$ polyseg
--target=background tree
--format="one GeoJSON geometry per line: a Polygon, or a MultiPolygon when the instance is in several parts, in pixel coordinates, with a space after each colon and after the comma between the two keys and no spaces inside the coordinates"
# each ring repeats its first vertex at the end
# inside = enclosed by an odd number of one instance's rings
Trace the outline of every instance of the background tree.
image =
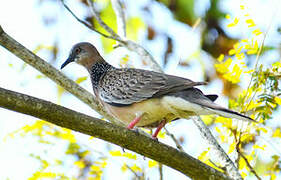
{"type": "MultiPolygon", "coordinates": [[[[278,122],[278,106],[281,102],[279,85],[280,71],[280,34],[277,27],[280,26],[278,2],[255,3],[240,1],[190,1],[178,0],[174,1],[124,1],[123,6],[126,19],[127,38],[136,41],[147,49],[166,72],[196,80],[204,80],[210,82],[203,90],[224,95],[230,99],[224,98],[220,99],[220,104],[229,102],[229,107],[238,111],[246,113],[260,122],[259,124],[247,124],[224,118],[212,116],[202,117],[231,158],[235,162],[243,177],[268,178],[274,179],[280,177],[280,121],[278,122]],[[259,17],[251,14],[257,11],[261,13],[260,8],[269,12],[262,15],[268,19],[265,24],[259,21],[259,17]]],[[[114,177],[127,178],[186,178],[183,175],[152,160],[144,159],[140,156],[127,150],[123,153],[119,146],[110,145],[97,139],[37,120],[30,121],[30,117],[22,116],[14,113],[1,110],[1,114],[6,118],[1,121],[2,132],[1,137],[6,136],[1,155],[6,161],[1,161],[1,165],[14,169],[18,166],[22,169],[23,164],[28,163],[23,172],[15,174],[7,170],[3,176],[14,179],[20,176],[29,177],[36,179],[44,177],[49,178],[61,177],[66,178],[91,179],[104,177],[109,180],[114,172],[114,177]],[[22,155],[17,155],[20,148],[22,155]],[[10,166],[7,162],[13,162],[10,166]],[[12,156],[18,157],[13,160],[12,156]],[[9,119],[11,125],[7,124],[9,119]]],[[[76,21],[70,13],[66,10],[61,1],[41,1],[35,0],[21,5],[27,7],[37,6],[27,13],[23,8],[17,9],[25,21],[21,21],[17,15],[5,18],[10,10],[21,6],[20,2],[16,5],[9,1],[1,9],[1,26],[11,35],[57,68],[66,58],[71,46],[75,43],[81,41],[88,41],[94,43],[101,50],[108,61],[116,66],[151,68],[150,61],[128,48],[118,47],[122,42],[106,38],[89,30],[76,21]],[[27,26],[31,21],[33,26],[27,26]]],[[[1,86],[55,102],[95,117],[101,117],[86,105],[67,93],[63,88],[51,82],[43,75],[29,66],[16,59],[6,51],[1,48],[1,86]]],[[[162,133],[161,141],[167,144],[174,145],[172,138],[176,139],[178,148],[185,151],[209,165],[223,172],[225,168],[220,168],[220,162],[208,147],[202,145],[199,133],[191,121],[178,121],[167,126],[168,131],[162,133]],[[195,143],[193,136],[198,138],[195,143]]],[[[101,26],[91,12],[91,8],[86,1],[65,1],[78,18],[88,23],[97,31],[111,35],[101,26]]],[[[110,1],[96,1],[95,8],[99,12],[98,16],[117,32],[117,22],[116,13],[110,1]]],[[[74,65],[63,72],[92,93],[91,86],[87,77],[87,72],[74,65]]],[[[125,35],[121,28],[118,33],[123,40],[125,35]]]]}

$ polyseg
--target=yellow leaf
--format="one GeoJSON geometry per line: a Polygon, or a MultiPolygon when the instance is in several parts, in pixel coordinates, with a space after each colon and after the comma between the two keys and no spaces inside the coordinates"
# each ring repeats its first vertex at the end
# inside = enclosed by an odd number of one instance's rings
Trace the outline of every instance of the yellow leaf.
{"type": "Polygon", "coordinates": [[[124,163],[121,168],[122,173],[123,172],[126,172],[128,168],[126,163],[124,163]]]}
{"type": "Polygon", "coordinates": [[[218,116],[215,121],[216,123],[220,123],[224,126],[230,128],[232,127],[232,119],[219,116],[218,116]]]}
{"type": "Polygon", "coordinates": [[[281,131],[279,126],[278,129],[277,127],[272,136],[272,137],[276,137],[281,138],[281,131]]]}
{"type": "Polygon", "coordinates": [[[85,167],[85,163],[81,161],[75,161],[74,164],[75,165],[79,168],[82,169],[85,167]]]}
{"type": "Polygon", "coordinates": [[[131,169],[136,172],[142,172],[142,169],[135,164],[132,166],[131,165],[131,169]]]}
{"type": "Polygon", "coordinates": [[[126,22],[127,26],[127,34],[128,38],[133,40],[137,40],[139,31],[145,28],[145,24],[141,18],[139,17],[131,17],[129,18],[128,18],[126,22]]]}
{"type": "Polygon", "coordinates": [[[64,128],[62,128],[63,132],[59,135],[62,139],[68,140],[69,142],[74,143],[76,142],[76,139],[74,135],[71,130],[64,128]]]}
{"type": "Polygon", "coordinates": [[[254,21],[252,20],[254,19],[247,19],[246,22],[248,25],[248,27],[254,27],[255,25],[254,21]]]}
{"type": "Polygon", "coordinates": [[[101,171],[101,167],[100,166],[92,165],[91,165],[90,169],[93,171],[101,171]]]}
{"type": "Polygon", "coordinates": [[[232,17],[228,14],[226,14],[225,18],[228,19],[230,19],[232,17]]]}
{"type": "Polygon", "coordinates": [[[247,176],[247,173],[243,172],[242,171],[241,175],[243,179],[247,176]]]}
{"type": "Polygon", "coordinates": [[[262,132],[267,133],[269,131],[267,129],[262,127],[258,127],[257,130],[264,131],[262,132]]]}
{"type": "Polygon", "coordinates": [[[125,55],[120,61],[120,65],[123,66],[128,64],[129,60],[129,56],[127,55],[125,55]]]}
{"type": "Polygon", "coordinates": [[[253,31],[251,32],[256,36],[258,36],[263,33],[258,29],[256,29],[253,31]]]}
{"type": "Polygon", "coordinates": [[[274,98],[274,101],[279,105],[281,105],[281,98],[277,96],[274,98]]]}
{"type": "Polygon", "coordinates": [[[247,167],[247,165],[244,159],[242,158],[240,158],[239,163],[239,170],[241,170],[247,167]]]}
{"type": "Polygon", "coordinates": [[[275,180],[276,179],[276,175],[273,173],[271,173],[270,180],[275,180]]]}
{"type": "Polygon", "coordinates": [[[124,154],[123,152],[123,157],[126,157],[127,158],[136,160],[137,159],[136,155],[131,153],[125,152],[124,154]]]}
{"type": "Polygon", "coordinates": [[[243,53],[239,53],[235,54],[235,55],[238,60],[241,60],[245,58],[245,54],[243,53]]]}
{"type": "Polygon", "coordinates": [[[254,72],[253,68],[252,70],[245,71],[244,73],[249,74],[254,72]]]}
{"type": "Polygon", "coordinates": [[[249,142],[249,141],[253,140],[254,135],[253,134],[245,133],[243,134],[242,134],[241,138],[241,142],[249,142]]]}
{"type": "Polygon", "coordinates": [[[36,78],[36,79],[40,79],[46,77],[44,76],[40,74],[41,75],[37,75],[36,78]]]}
{"type": "Polygon", "coordinates": [[[236,50],[235,49],[231,49],[230,51],[229,49],[229,54],[230,56],[235,54],[236,52],[236,50]]]}
{"type": "Polygon", "coordinates": [[[228,154],[230,154],[236,149],[236,145],[235,140],[230,146],[228,152],[228,154]]]}
{"type": "Polygon", "coordinates": [[[122,156],[122,153],[119,151],[111,151],[109,152],[111,156],[122,156]]]}
{"type": "Polygon", "coordinates": [[[224,58],[224,54],[220,54],[220,56],[216,59],[220,62],[222,62],[224,58]]]}
{"type": "Polygon", "coordinates": [[[208,153],[210,149],[209,147],[208,150],[202,152],[198,157],[199,160],[203,162],[206,162],[209,158],[208,153]]]}
{"type": "Polygon", "coordinates": [[[239,21],[238,17],[237,19],[236,17],[233,22],[228,24],[227,27],[233,27],[237,25],[239,21]]]}
{"type": "Polygon", "coordinates": [[[260,146],[255,144],[253,147],[254,149],[258,149],[265,150],[266,145],[260,146]]]}
{"type": "Polygon", "coordinates": [[[213,122],[214,118],[214,116],[210,115],[202,115],[200,116],[201,118],[207,126],[211,124],[213,122]]]}
{"type": "Polygon", "coordinates": [[[87,79],[87,76],[85,76],[77,78],[75,82],[78,84],[79,84],[87,79]]]}
{"type": "Polygon", "coordinates": [[[215,64],[215,67],[218,72],[222,74],[223,74],[229,71],[229,66],[231,65],[232,61],[232,60],[233,59],[229,58],[223,63],[219,64],[215,64]]]}
{"type": "Polygon", "coordinates": [[[148,163],[148,167],[151,168],[158,166],[158,162],[157,162],[153,160],[149,160],[148,163]]]}
{"type": "Polygon", "coordinates": [[[163,139],[165,138],[165,134],[167,134],[163,131],[160,131],[157,137],[163,139]]]}

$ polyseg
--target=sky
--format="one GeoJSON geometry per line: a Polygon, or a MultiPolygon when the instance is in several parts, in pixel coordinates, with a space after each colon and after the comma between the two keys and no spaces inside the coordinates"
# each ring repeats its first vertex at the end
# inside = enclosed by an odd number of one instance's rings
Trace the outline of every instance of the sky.
{"type": "MultiPolygon", "coordinates": [[[[139,58],[136,54],[129,52],[124,48],[120,48],[109,54],[104,54],[98,35],[90,31],[76,21],[63,7],[59,2],[53,1],[47,1],[40,5],[38,0],[20,1],[22,0],[8,1],[0,0],[0,23],[3,29],[10,35],[30,50],[34,50],[39,44],[52,45],[56,40],[60,49],[57,59],[52,65],[58,69],[67,57],[72,45],[78,42],[84,41],[93,42],[108,61],[117,66],[120,58],[125,54],[129,54],[134,59],[138,62],[139,58]],[[57,17],[56,25],[46,28],[42,20],[42,16],[57,17]]],[[[40,165],[37,160],[31,159],[29,156],[30,152],[36,152],[45,156],[44,151],[48,150],[48,156],[59,158],[64,155],[63,151],[66,147],[65,142],[58,142],[55,146],[43,147],[37,143],[33,136],[10,138],[6,135],[18,129],[27,124],[31,124],[37,119],[32,117],[24,115],[0,108],[0,180],[9,178],[12,179],[27,179],[40,165]],[[56,151],[61,148],[61,152],[56,151]]],[[[57,89],[55,83],[46,78],[36,78],[40,73],[28,65],[23,69],[24,62],[0,46],[0,87],[5,88],[30,95],[50,101],[55,103],[59,103],[57,99],[57,89]]],[[[151,7],[153,14],[153,18],[146,19],[148,24],[156,24],[159,30],[167,31],[170,35],[176,39],[175,49],[176,51],[171,57],[175,59],[184,59],[188,57],[200,47],[199,32],[193,31],[187,25],[174,21],[173,17],[165,7],[160,6],[156,3],[152,3],[151,7]]],[[[278,45],[281,41],[281,36],[275,31],[277,27],[281,27],[281,13],[280,9],[281,5],[279,1],[248,0],[247,2],[249,9],[251,15],[262,31],[266,31],[266,27],[272,22],[268,37],[264,43],[278,45]]],[[[167,128],[178,137],[184,135],[185,139],[184,149],[195,158],[206,148],[203,144],[199,132],[191,121],[182,120],[176,123],[168,125],[167,128]],[[194,137],[198,137],[198,141],[194,142],[194,137]]],[[[164,70],[167,73],[189,78],[195,81],[199,81],[203,79],[202,73],[193,73],[201,70],[199,61],[194,63],[193,67],[187,71],[171,64],[164,70]]],[[[63,95],[60,103],[64,106],[95,117],[100,117],[93,110],[73,96],[68,93],[63,95]]],[[[120,162],[118,158],[112,158],[112,162],[106,170],[104,179],[113,179],[116,177],[122,177],[126,179],[133,176],[130,172],[124,173],[120,170],[120,162]],[[113,178],[112,176],[112,169],[115,169],[113,178]]],[[[148,43],[144,38],[140,38],[139,43],[149,50],[159,63],[162,57],[160,49],[164,48],[164,39],[157,38],[152,42],[148,43]]],[[[79,66],[73,64],[64,69],[62,72],[72,79],[88,75],[86,70],[79,66]]],[[[138,8],[146,1],[126,1],[128,8],[128,15],[142,16],[145,20],[145,14],[138,8]]],[[[234,0],[223,1],[221,8],[234,14],[239,12],[239,4],[234,0]]],[[[74,0],[70,0],[66,3],[74,9],[75,13],[80,17],[86,16],[85,11],[86,7],[74,0]]],[[[207,87],[202,89],[207,94],[214,92],[221,92],[222,86],[221,82],[215,81],[207,87]]],[[[165,179],[186,179],[186,177],[169,168],[165,168],[165,179]]],[[[104,144],[102,140],[95,139],[94,145],[90,147],[98,151],[102,152],[107,148],[104,144]]],[[[247,36],[247,31],[241,31],[242,26],[226,32],[239,37],[242,35],[247,36]]],[[[204,8],[208,7],[208,0],[201,0],[197,5],[199,14],[204,12],[204,8]]],[[[37,53],[44,59],[51,59],[49,51],[44,50],[37,53]]],[[[92,93],[91,86],[89,80],[79,84],[92,93]]],[[[88,136],[77,133],[80,141],[87,144],[89,140],[88,136]]],[[[266,58],[271,61],[280,55],[276,53],[266,54],[266,58]]],[[[148,170],[147,177],[158,177],[157,171],[153,170],[148,170]]],[[[227,106],[227,99],[224,97],[220,97],[217,102],[222,105],[227,106]]],[[[279,112],[276,112],[271,123],[276,126],[279,112]]],[[[162,141],[168,144],[174,144],[168,137],[162,141]]],[[[117,150],[121,148],[112,144],[111,148],[117,150]]],[[[276,149],[281,148],[280,144],[274,142],[276,149]]],[[[138,161],[145,161],[140,157],[138,161]]],[[[227,22],[221,22],[226,26],[227,22]]],[[[146,36],[144,31],[142,37],[146,36]]],[[[72,161],[66,158],[65,161],[72,161]]],[[[135,66],[140,65],[136,62],[135,66]]],[[[274,148],[270,151],[275,151],[274,148]]]]}

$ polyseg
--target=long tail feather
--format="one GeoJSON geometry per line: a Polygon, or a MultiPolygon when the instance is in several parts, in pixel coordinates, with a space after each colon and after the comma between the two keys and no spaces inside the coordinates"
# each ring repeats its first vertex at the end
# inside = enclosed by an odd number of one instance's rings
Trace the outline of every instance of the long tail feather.
{"type": "Polygon", "coordinates": [[[216,114],[226,117],[231,118],[233,118],[245,121],[256,122],[256,121],[249,117],[241,114],[237,112],[227,109],[223,108],[217,109],[208,108],[208,109],[216,114]]]}

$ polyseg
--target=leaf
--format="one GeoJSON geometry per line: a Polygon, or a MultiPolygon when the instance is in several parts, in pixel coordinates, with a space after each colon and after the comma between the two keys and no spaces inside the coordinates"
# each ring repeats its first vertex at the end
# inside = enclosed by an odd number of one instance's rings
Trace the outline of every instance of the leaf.
{"type": "Polygon", "coordinates": [[[142,172],[142,169],[138,166],[135,164],[132,166],[131,165],[131,169],[136,172],[142,172]]]}
{"type": "Polygon", "coordinates": [[[273,133],[272,137],[276,137],[281,138],[281,131],[279,126],[277,129],[276,127],[276,129],[273,133]]]}
{"type": "Polygon", "coordinates": [[[139,17],[131,17],[129,18],[128,18],[126,23],[127,27],[127,35],[129,39],[136,40],[138,39],[138,34],[140,30],[144,30],[145,29],[145,25],[141,18],[139,17]]]}
{"type": "Polygon", "coordinates": [[[148,167],[151,168],[158,166],[158,162],[157,162],[153,160],[149,160],[148,163],[148,167]]]}
{"type": "Polygon", "coordinates": [[[256,26],[253,20],[254,19],[247,19],[246,22],[248,25],[248,27],[252,27],[256,26]]]}
{"type": "Polygon", "coordinates": [[[275,97],[274,98],[275,103],[278,103],[276,104],[281,105],[281,98],[277,96],[275,97]]]}
{"type": "Polygon", "coordinates": [[[79,168],[82,169],[85,167],[85,163],[82,161],[75,161],[74,164],[75,165],[79,168]]]}
{"type": "Polygon", "coordinates": [[[124,157],[135,160],[137,159],[137,156],[134,154],[128,152],[124,152],[126,153],[123,153],[123,157],[124,157]]]}
{"type": "Polygon", "coordinates": [[[220,62],[222,62],[225,56],[223,55],[225,54],[220,54],[220,56],[216,59],[220,62]]]}
{"type": "Polygon", "coordinates": [[[109,152],[111,156],[122,156],[122,153],[119,151],[111,151],[109,152]]]}
{"type": "Polygon", "coordinates": [[[231,154],[236,148],[236,142],[234,140],[233,142],[230,146],[228,152],[228,154],[231,154]]]}
{"type": "Polygon", "coordinates": [[[75,82],[78,84],[79,84],[84,81],[87,80],[88,76],[85,76],[77,78],[75,82]]]}
{"type": "Polygon", "coordinates": [[[232,27],[236,26],[239,22],[239,19],[237,18],[235,18],[234,21],[228,24],[227,27],[232,27]]]}

